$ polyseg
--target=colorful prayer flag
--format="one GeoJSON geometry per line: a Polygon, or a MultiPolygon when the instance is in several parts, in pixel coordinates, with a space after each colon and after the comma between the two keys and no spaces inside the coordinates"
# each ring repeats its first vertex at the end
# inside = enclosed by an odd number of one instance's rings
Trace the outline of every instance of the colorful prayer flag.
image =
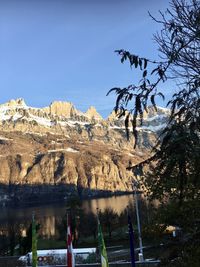
{"type": "Polygon", "coordinates": [[[134,267],[135,267],[135,261],[134,246],[134,236],[132,224],[130,215],[128,213],[128,226],[129,234],[130,246],[131,262],[131,266],[134,267]]]}
{"type": "Polygon", "coordinates": [[[37,267],[37,239],[36,226],[34,216],[34,215],[33,213],[32,220],[32,267],[37,267]]]}
{"type": "Polygon", "coordinates": [[[101,228],[100,222],[98,218],[98,238],[99,248],[101,256],[101,266],[103,267],[107,267],[109,266],[108,261],[106,249],[104,240],[103,235],[101,228]]]}
{"type": "Polygon", "coordinates": [[[73,253],[72,238],[71,228],[70,223],[69,217],[67,215],[67,266],[70,267],[74,267],[75,265],[75,261],[73,253]]]}

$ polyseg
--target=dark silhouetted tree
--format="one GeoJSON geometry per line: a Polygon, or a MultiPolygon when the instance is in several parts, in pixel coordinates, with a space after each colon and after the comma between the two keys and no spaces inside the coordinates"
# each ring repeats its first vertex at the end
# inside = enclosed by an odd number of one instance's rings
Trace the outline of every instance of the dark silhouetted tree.
{"type": "Polygon", "coordinates": [[[200,1],[194,0],[171,0],[170,7],[165,13],[160,12],[160,19],[156,19],[150,15],[154,21],[162,25],[161,31],[154,36],[162,61],[157,61],[151,60],[144,57],[140,57],[122,49],[115,51],[121,56],[121,62],[128,61],[131,67],[141,70],[141,78],[137,85],[133,84],[123,88],[113,88],[108,92],[115,91],[117,95],[115,110],[119,117],[124,116],[127,135],[129,138],[129,126],[132,125],[133,134],[135,138],[135,147],[137,144],[137,126],[143,123],[143,112],[148,110],[148,105],[150,102],[157,111],[156,100],[157,96],[164,98],[164,93],[160,89],[160,84],[170,79],[176,80],[175,92],[171,99],[167,104],[171,111],[170,117],[167,125],[161,134],[160,138],[153,151],[153,156],[142,164],[154,162],[151,167],[146,185],[152,197],[162,197],[166,194],[170,197],[179,198],[180,204],[184,199],[199,198],[200,178],[199,165],[200,167],[200,157],[198,156],[200,149],[200,140],[199,136],[200,130],[200,98],[199,94],[200,84],[200,1]]]}
{"type": "Polygon", "coordinates": [[[108,207],[108,208],[105,209],[104,212],[99,211],[99,217],[102,224],[107,231],[108,235],[111,240],[112,236],[112,233],[116,227],[118,216],[116,212],[112,209],[108,207]]]}
{"type": "Polygon", "coordinates": [[[150,14],[151,18],[157,23],[161,25],[161,30],[153,37],[158,46],[159,56],[160,60],[157,61],[136,55],[122,49],[116,50],[116,52],[121,58],[122,63],[128,61],[131,67],[141,71],[141,75],[137,84],[132,84],[123,88],[114,87],[107,93],[115,92],[117,96],[114,110],[119,117],[124,117],[127,136],[129,138],[129,130],[131,125],[133,135],[135,138],[135,148],[137,144],[137,126],[142,125],[144,111],[148,112],[148,105],[151,104],[157,112],[157,97],[164,98],[167,93],[167,89],[163,92],[160,85],[168,80],[174,80],[174,92],[167,105],[170,110],[170,116],[166,126],[159,137],[159,139],[152,152],[152,157],[134,166],[128,166],[134,172],[141,169],[145,164],[149,164],[149,172],[145,173],[144,182],[150,197],[162,200],[167,200],[164,220],[179,224],[188,234],[187,239],[182,240],[182,243],[177,246],[178,252],[177,265],[175,261],[169,266],[198,266],[199,262],[200,226],[198,218],[200,217],[200,180],[200,136],[200,0],[171,0],[169,9],[164,12],[160,12],[160,18],[155,18],[150,14]],[[180,219],[176,219],[176,210],[179,209],[177,214],[180,219]],[[170,205],[174,205],[172,210],[170,205]]]}

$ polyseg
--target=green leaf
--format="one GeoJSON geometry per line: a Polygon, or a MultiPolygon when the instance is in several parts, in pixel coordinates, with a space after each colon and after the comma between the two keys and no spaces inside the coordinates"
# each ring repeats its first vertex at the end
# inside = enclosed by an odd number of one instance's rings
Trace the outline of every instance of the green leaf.
{"type": "Polygon", "coordinates": [[[139,64],[141,71],[142,69],[142,61],[139,57],[139,64]]]}
{"type": "Polygon", "coordinates": [[[138,57],[135,56],[134,59],[135,68],[139,67],[138,66],[138,57]]]}
{"type": "Polygon", "coordinates": [[[165,98],[164,96],[160,91],[157,95],[161,97],[163,100],[164,102],[165,98]]]}
{"type": "Polygon", "coordinates": [[[153,69],[151,73],[151,76],[155,71],[156,73],[159,69],[159,68],[158,66],[157,68],[153,69]]]}
{"type": "Polygon", "coordinates": [[[120,88],[115,87],[111,89],[110,89],[106,95],[107,97],[111,92],[115,91],[116,93],[120,90],[122,89],[120,88]]]}
{"type": "Polygon", "coordinates": [[[125,119],[125,126],[127,138],[127,140],[129,140],[129,136],[130,138],[129,133],[129,123],[130,113],[128,113],[125,119]]]}
{"type": "Polygon", "coordinates": [[[148,68],[147,67],[147,62],[148,62],[146,58],[144,58],[144,69],[148,68]]]}
{"type": "Polygon", "coordinates": [[[157,107],[155,101],[155,95],[151,95],[150,100],[155,110],[157,111],[157,107]]]}
{"type": "Polygon", "coordinates": [[[147,70],[146,69],[143,73],[143,78],[145,78],[147,74],[147,70]]]}

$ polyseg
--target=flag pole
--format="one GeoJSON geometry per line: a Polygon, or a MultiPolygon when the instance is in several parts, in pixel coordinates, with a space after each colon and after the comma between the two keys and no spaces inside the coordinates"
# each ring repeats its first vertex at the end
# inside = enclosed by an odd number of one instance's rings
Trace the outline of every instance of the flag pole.
{"type": "Polygon", "coordinates": [[[141,228],[140,221],[139,210],[138,203],[137,190],[136,186],[137,188],[137,184],[135,180],[133,184],[134,185],[134,189],[135,203],[136,210],[137,224],[138,232],[139,242],[140,250],[139,257],[139,261],[144,261],[143,246],[142,241],[141,228]]]}
{"type": "Polygon", "coordinates": [[[128,221],[128,227],[129,235],[130,247],[131,261],[131,265],[132,267],[136,267],[135,263],[135,259],[134,244],[134,234],[132,224],[130,215],[128,210],[128,206],[126,210],[127,211],[128,221]]]}
{"type": "Polygon", "coordinates": [[[33,211],[32,216],[32,267],[35,267],[39,266],[37,264],[37,235],[36,231],[35,216],[33,211]]]}
{"type": "Polygon", "coordinates": [[[107,254],[104,240],[102,231],[101,226],[99,219],[98,208],[97,209],[97,214],[98,230],[98,241],[100,254],[101,260],[101,267],[109,267],[107,254]]]}
{"type": "Polygon", "coordinates": [[[75,265],[75,260],[73,252],[72,237],[71,228],[70,221],[68,213],[67,214],[67,266],[70,267],[74,267],[75,265]]]}

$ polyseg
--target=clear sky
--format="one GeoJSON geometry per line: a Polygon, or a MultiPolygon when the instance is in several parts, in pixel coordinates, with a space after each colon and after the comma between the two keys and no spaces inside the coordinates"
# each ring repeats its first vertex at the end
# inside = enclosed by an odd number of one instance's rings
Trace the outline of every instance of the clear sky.
{"type": "Polygon", "coordinates": [[[148,15],[148,10],[157,17],[159,9],[164,11],[168,5],[168,0],[0,0],[0,104],[14,98],[23,97],[28,105],[39,107],[46,106],[55,100],[71,101],[78,109],[85,111],[90,105],[94,105],[101,114],[106,115],[111,111],[114,105],[114,96],[105,97],[108,90],[116,86],[126,86],[133,82],[134,72],[130,70],[128,64],[121,64],[120,59],[113,51],[117,49],[126,49],[136,54],[153,58],[157,57],[156,45],[152,39],[152,35],[160,28],[148,15]]]}

